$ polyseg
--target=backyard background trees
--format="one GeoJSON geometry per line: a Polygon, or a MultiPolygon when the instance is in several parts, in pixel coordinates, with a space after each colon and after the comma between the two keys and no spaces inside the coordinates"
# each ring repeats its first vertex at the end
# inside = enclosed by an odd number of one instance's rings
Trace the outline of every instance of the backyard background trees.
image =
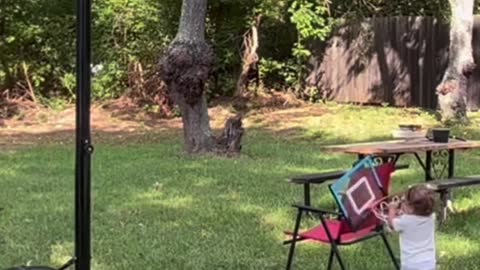
{"type": "MultiPolygon", "coordinates": [[[[394,1],[380,0],[376,1],[332,0],[317,1],[311,0],[209,0],[206,7],[205,39],[215,51],[211,75],[205,89],[207,101],[219,97],[229,97],[234,95],[239,85],[244,83],[246,73],[242,72],[244,35],[256,25],[256,19],[261,17],[261,25],[255,29],[258,35],[256,53],[249,53],[265,90],[288,91],[305,100],[316,101],[322,98],[322,89],[308,86],[305,81],[311,68],[311,56],[321,57],[325,43],[340,25],[345,22],[355,23],[370,16],[434,16],[445,21],[449,18],[450,9],[448,0],[394,1]]],[[[176,111],[167,99],[166,88],[157,82],[159,75],[156,71],[159,53],[165,52],[177,33],[182,1],[175,0],[106,0],[94,1],[93,26],[93,58],[95,74],[93,81],[93,97],[98,101],[127,96],[133,98],[141,108],[165,116],[175,115],[176,111]]],[[[61,108],[65,105],[73,102],[74,68],[74,7],[71,1],[63,0],[52,2],[47,0],[31,1],[1,0],[0,13],[0,82],[1,102],[18,97],[54,108],[61,108]]]]}

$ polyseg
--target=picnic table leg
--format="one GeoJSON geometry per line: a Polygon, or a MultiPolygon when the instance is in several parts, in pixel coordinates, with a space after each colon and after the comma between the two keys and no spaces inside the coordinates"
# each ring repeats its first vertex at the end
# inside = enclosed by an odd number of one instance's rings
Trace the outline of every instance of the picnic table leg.
{"type": "Polygon", "coordinates": [[[426,161],[425,176],[425,180],[428,181],[433,180],[432,175],[432,151],[427,151],[426,154],[426,161]]]}
{"type": "Polygon", "coordinates": [[[449,150],[448,165],[448,178],[452,178],[454,175],[454,169],[455,153],[453,149],[451,149],[449,150]]]}
{"type": "MultiPolygon", "coordinates": [[[[448,198],[448,190],[444,190],[440,192],[440,198],[441,206],[439,220],[441,226],[446,220],[447,216],[447,211],[449,203],[448,198]]],[[[427,182],[433,180],[432,173],[432,151],[427,151],[426,154],[425,175],[425,179],[427,182]]],[[[453,177],[454,167],[454,159],[453,150],[449,150],[448,163],[448,171],[449,179],[452,175],[453,177]]],[[[419,157],[416,158],[419,159],[419,157]]]]}
{"type": "Polygon", "coordinates": [[[448,202],[447,198],[448,196],[448,191],[446,190],[444,190],[440,192],[440,195],[441,207],[439,220],[441,225],[445,222],[447,218],[448,202]]]}
{"type": "MultiPolygon", "coordinates": [[[[445,216],[445,220],[446,218],[446,213],[448,209],[450,212],[454,212],[453,201],[453,196],[452,191],[446,189],[444,201],[445,205],[444,204],[445,210],[444,208],[445,216]]],[[[448,178],[450,178],[454,177],[455,161],[455,151],[452,149],[449,150],[448,169],[448,178]]]]}
{"type": "Polygon", "coordinates": [[[365,155],[363,154],[358,154],[357,156],[357,160],[353,162],[352,167],[355,167],[359,162],[365,158],[365,155]]]}
{"type": "MultiPolygon", "coordinates": [[[[454,212],[452,197],[451,191],[447,189],[440,191],[441,210],[440,215],[440,224],[443,224],[447,219],[448,212],[454,212]]],[[[455,154],[453,149],[448,150],[448,177],[449,179],[453,177],[454,175],[454,169],[455,154]]]]}
{"type": "MultiPolygon", "coordinates": [[[[304,183],[304,205],[307,206],[311,206],[311,188],[310,183],[304,183]]],[[[314,218],[316,217],[316,214],[309,212],[307,212],[306,215],[307,217],[314,218]]]]}
{"type": "Polygon", "coordinates": [[[398,153],[400,154],[396,154],[393,161],[393,164],[396,165],[399,159],[403,154],[404,153],[398,153]]]}
{"type": "Polygon", "coordinates": [[[310,184],[308,183],[304,183],[304,204],[307,206],[311,206],[311,202],[310,189],[310,184]]]}

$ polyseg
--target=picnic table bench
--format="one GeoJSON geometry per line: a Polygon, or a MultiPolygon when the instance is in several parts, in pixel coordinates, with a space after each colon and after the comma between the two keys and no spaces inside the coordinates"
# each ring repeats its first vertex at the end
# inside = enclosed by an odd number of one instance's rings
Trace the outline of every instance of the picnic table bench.
{"type": "Polygon", "coordinates": [[[432,181],[426,182],[424,185],[428,188],[434,191],[439,192],[443,192],[451,188],[456,188],[474,185],[480,185],[480,176],[471,176],[467,177],[459,177],[447,179],[443,179],[432,181]]]}
{"type": "Polygon", "coordinates": [[[440,214],[441,214],[440,221],[441,223],[445,221],[447,216],[447,209],[454,212],[453,207],[448,199],[449,190],[456,188],[465,187],[469,186],[480,185],[480,176],[469,176],[467,177],[459,177],[429,181],[421,185],[425,186],[429,189],[435,192],[439,193],[442,204],[442,208],[440,214]]]}

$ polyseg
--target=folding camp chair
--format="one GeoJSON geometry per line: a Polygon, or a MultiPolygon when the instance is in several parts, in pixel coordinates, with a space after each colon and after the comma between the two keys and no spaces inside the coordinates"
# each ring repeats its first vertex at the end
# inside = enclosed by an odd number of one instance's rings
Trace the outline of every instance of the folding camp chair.
{"type": "MultiPolygon", "coordinates": [[[[351,218],[345,211],[344,207],[336,199],[340,212],[324,210],[302,205],[292,205],[297,208],[298,212],[293,233],[288,233],[293,238],[284,242],[284,244],[290,244],[287,266],[287,270],[291,269],[296,243],[301,241],[310,240],[323,244],[327,244],[331,246],[327,269],[332,269],[334,257],[336,257],[342,270],[346,269],[345,264],[340,255],[339,246],[345,246],[355,244],[377,236],[381,237],[391,259],[392,259],[395,269],[400,269],[399,264],[393,253],[385,234],[383,223],[372,214],[368,215],[361,223],[352,226],[351,218]],[[317,226],[303,232],[299,232],[302,217],[307,213],[313,214],[320,218],[321,223],[317,226]]],[[[391,163],[386,163],[373,168],[383,187],[383,195],[387,195],[390,191],[391,173],[395,170],[395,166],[391,163]]],[[[333,194],[331,185],[329,187],[333,194]]]]}

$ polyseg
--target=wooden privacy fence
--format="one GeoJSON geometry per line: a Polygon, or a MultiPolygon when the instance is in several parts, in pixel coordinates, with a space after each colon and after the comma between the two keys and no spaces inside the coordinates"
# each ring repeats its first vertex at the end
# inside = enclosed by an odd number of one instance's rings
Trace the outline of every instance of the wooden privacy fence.
{"type": "MultiPolygon", "coordinates": [[[[431,17],[388,17],[386,18],[372,18],[359,22],[347,24],[339,28],[331,39],[324,44],[316,46],[311,63],[309,75],[307,79],[307,85],[315,87],[321,92],[324,98],[340,102],[350,102],[372,104],[386,103],[396,106],[417,106],[427,108],[436,108],[437,100],[435,89],[440,81],[447,66],[449,41],[449,27],[447,23],[431,17]]],[[[474,56],[477,67],[469,80],[468,95],[469,109],[478,109],[480,102],[480,16],[475,16],[473,35],[473,44],[474,56]]]]}

